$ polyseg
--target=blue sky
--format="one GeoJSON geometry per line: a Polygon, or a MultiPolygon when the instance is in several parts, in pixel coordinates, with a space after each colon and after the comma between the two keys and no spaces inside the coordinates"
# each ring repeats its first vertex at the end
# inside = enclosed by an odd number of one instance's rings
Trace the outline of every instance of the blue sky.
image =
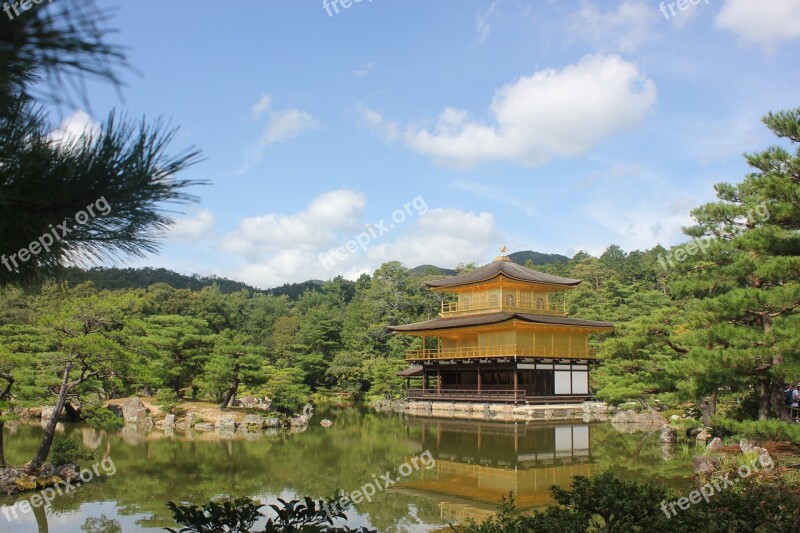
{"type": "Polygon", "coordinates": [[[680,243],[690,208],[713,199],[713,183],[741,180],[748,170],[741,155],[777,143],[759,120],[763,113],[800,106],[800,3],[796,0],[693,0],[671,7],[651,1],[367,0],[325,9],[321,0],[247,0],[236,3],[140,0],[124,3],[100,1],[101,6],[116,7],[114,42],[124,45],[138,73],[126,73],[122,100],[110,86],[90,85],[91,110],[67,110],[60,129],[76,133],[115,108],[152,119],[162,116],[181,128],[171,149],[199,146],[207,159],[183,175],[213,183],[193,190],[203,201],[183,209],[160,254],[132,264],[171,268],[184,273],[217,274],[265,287],[341,274],[353,278],[393,259],[412,267],[425,262],[444,266],[492,260],[500,246],[572,255],[580,249],[598,255],[611,243],[630,250],[680,243]]]}

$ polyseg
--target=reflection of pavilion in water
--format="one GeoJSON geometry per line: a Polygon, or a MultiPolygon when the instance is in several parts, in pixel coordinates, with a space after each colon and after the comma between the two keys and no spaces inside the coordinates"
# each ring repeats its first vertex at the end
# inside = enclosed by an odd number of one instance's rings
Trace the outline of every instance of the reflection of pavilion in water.
{"type": "Polygon", "coordinates": [[[420,452],[429,450],[436,460],[436,466],[422,476],[402,481],[395,486],[400,491],[439,500],[442,520],[449,522],[463,522],[470,518],[480,521],[496,512],[500,499],[512,491],[518,507],[523,511],[547,505],[552,502],[550,488],[554,485],[568,487],[573,476],[580,475],[589,476],[595,471],[590,450],[591,429],[588,424],[564,425],[525,425],[424,419],[412,421],[412,434],[422,430],[415,440],[420,452]]]}

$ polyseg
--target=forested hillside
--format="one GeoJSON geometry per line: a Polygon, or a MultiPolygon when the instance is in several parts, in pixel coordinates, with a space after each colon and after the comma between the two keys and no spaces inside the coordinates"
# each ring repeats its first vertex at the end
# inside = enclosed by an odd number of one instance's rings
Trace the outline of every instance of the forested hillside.
{"type": "MultiPolygon", "coordinates": [[[[0,378],[13,385],[13,403],[46,403],[64,375],[81,376],[70,390],[71,401],[86,401],[162,390],[220,401],[233,394],[265,394],[289,409],[304,403],[312,391],[348,391],[363,397],[400,396],[402,381],[394,374],[405,366],[403,353],[417,340],[391,334],[388,326],[434,318],[445,295],[425,290],[424,280],[443,277],[433,267],[416,276],[399,262],[390,262],[353,282],[339,277],[292,297],[264,293],[245,286],[235,292],[217,282],[203,287],[176,288],[162,281],[143,288],[101,289],[89,282],[64,287],[48,283],[34,291],[9,286],[3,289],[0,304],[0,378]]],[[[615,321],[618,330],[608,338],[592,340],[600,349],[602,363],[593,375],[593,389],[600,398],[616,403],[628,400],[658,401],[665,405],[695,404],[709,417],[721,406],[748,416],[784,415],[783,384],[800,380],[800,325],[797,310],[800,305],[800,201],[799,160],[781,147],[747,157],[755,172],[738,185],[717,185],[719,201],[696,208],[692,213],[698,224],[685,230],[693,239],[668,251],[659,246],[649,250],[626,252],[614,244],[597,258],[582,252],[567,261],[533,266],[542,271],[585,280],[576,289],[561,294],[572,317],[615,321]]],[[[766,117],[765,122],[781,136],[800,143],[800,110],[766,117]]],[[[158,276],[167,271],[146,271],[158,276]]]]}

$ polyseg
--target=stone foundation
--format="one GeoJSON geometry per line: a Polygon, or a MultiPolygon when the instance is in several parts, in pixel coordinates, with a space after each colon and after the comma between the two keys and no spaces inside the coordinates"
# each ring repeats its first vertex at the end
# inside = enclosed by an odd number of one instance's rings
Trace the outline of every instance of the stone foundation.
{"type": "Polygon", "coordinates": [[[378,411],[387,411],[404,412],[413,416],[422,416],[457,419],[507,421],[532,421],[537,420],[548,421],[571,420],[588,422],[608,420],[608,406],[601,402],[587,402],[571,404],[541,405],[513,405],[502,403],[479,403],[436,401],[377,401],[374,406],[378,411]]]}

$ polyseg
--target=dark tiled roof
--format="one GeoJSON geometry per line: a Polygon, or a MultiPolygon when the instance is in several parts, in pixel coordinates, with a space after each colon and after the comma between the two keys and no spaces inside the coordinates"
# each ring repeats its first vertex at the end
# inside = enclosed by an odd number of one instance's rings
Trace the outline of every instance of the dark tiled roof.
{"type": "Polygon", "coordinates": [[[498,312],[460,317],[446,318],[440,318],[412,324],[392,326],[388,329],[398,332],[427,331],[463,327],[495,324],[515,319],[527,322],[555,325],[600,328],[613,328],[613,323],[557,316],[525,314],[519,313],[498,312]]]}
{"type": "Polygon", "coordinates": [[[425,284],[432,288],[445,288],[476,283],[488,280],[502,274],[512,279],[521,281],[555,285],[568,285],[573,286],[578,284],[583,280],[555,276],[530,269],[509,261],[497,260],[475,270],[439,280],[430,281],[425,284]]]}
{"type": "Polygon", "coordinates": [[[397,376],[404,377],[410,377],[420,375],[422,375],[423,371],[423,367],[420,365],[412,365],[407,368],[396,373],[397,376]]]}

